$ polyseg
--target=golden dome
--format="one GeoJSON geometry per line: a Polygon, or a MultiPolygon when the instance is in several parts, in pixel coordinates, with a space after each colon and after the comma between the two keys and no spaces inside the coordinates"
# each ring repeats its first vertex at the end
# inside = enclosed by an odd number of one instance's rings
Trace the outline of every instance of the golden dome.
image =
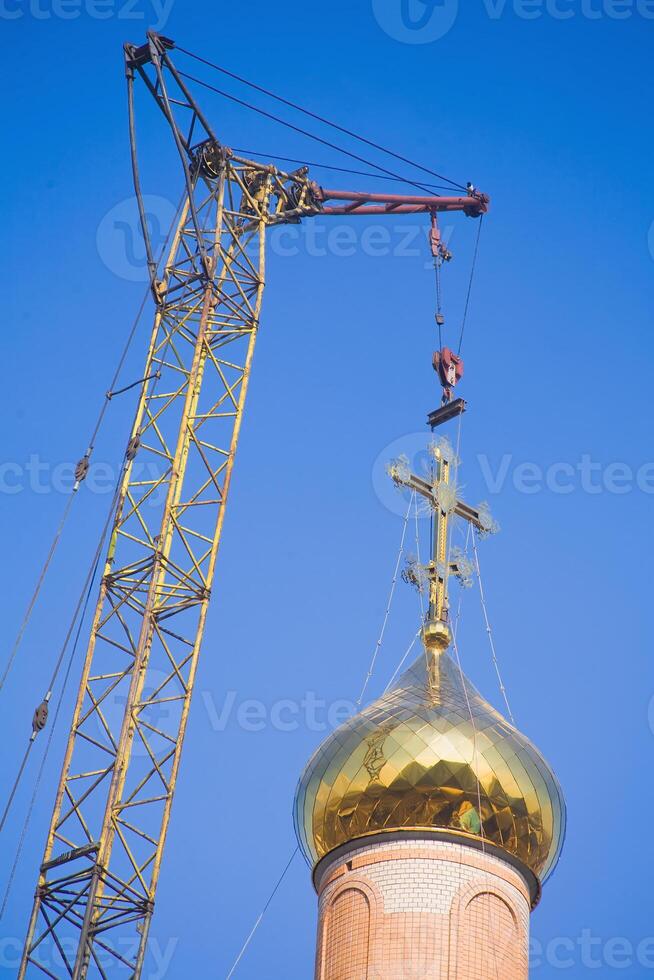
{"type": "Polygon", "coordinates": [[[446,652],[422,654],[389,692],[331,734],[310,760],[300,781],[295,800],[296,829],[302,849],[312,866],[339,845],[374,834],[413,830],[454,833],[502,847],[544,880],[557,862],[565,832],[565,804],[555,775],[535,747],[480,696],[446,652]]]}

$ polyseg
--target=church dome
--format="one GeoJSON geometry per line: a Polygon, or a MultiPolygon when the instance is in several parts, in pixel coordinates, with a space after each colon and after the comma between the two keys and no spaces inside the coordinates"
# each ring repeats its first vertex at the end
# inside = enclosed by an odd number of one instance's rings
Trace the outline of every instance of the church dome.
{"type": "Polygon", "coordinates": [[[559,857],[565,831],[565,804],[555,774],[533,744],[482,698],[446,652],[422,654],[385,695],[334,731],[311,758],[299,783],[295,804],[296,829],[301,848],[312,866],[340,845],[376,834],[418,830],[489,842],[509,853],[543,881],[553,869],[559,857]]]}

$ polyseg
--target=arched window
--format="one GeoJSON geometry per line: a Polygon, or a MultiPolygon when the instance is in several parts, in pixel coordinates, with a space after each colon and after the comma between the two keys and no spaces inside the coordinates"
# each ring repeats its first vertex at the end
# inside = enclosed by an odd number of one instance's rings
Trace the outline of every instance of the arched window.
{"type": "Polygon", "coordinates": [[[523,967],[522,946],[518,924],[514,913],[509,904],[495,892],[483,891],[472,896],[460,911],[460,919],[456,926],[457,940],[456,959],[457,965],[456,980],[479,980],[483,978],[496,978],[504,980],[526,977],[523,967]]]}
{"type": "Polygon", "coordinates": [[[321,963],[320,980],[367,980],[368,974],[370,931],[370,904],[367,896],[361,889],[349,887],[337,893],[330,903],[325,914],[321,947],[321,963]]]}

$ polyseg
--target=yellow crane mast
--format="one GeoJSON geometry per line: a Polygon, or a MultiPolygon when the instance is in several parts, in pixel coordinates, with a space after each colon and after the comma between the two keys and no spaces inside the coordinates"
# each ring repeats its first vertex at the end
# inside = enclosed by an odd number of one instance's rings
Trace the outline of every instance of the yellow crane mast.
{"type": "Polygon", "coordinates": [[[143,382],[122,468],[112,529],[21,964],[18,976],[109,977],[116,971],[137,978],[141,975],[196,673],[257,336],[265,277],[265,237],[270,226],[320,214],[395,214],[458,211],[477,217],[487,210],[488,198],[471,190],[457,197],[384,195],[325,190],[310,180],[306,168],[291,173],[235,155],[217,139],[171,59],[172,42],[151,31],[144,46],[125,45],[135,182],[147,248],[155,311],[143,382]],[[185,195],[161,277],[157,278],[141,197],[136,148],[133,91],[138,79],[149,90],[169,125],[183,169],[185,195]],[[57,949],[63,966],[59,975],[39,957],[46,945],[57,949]],[[78,946],[70,953],[71,931],[78,946]]]}

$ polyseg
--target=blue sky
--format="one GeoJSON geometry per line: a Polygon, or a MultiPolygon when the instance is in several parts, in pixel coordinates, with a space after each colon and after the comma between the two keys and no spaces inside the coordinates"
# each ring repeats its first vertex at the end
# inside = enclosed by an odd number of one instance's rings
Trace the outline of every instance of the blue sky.
{"type": "MultiPolygon", "coordinates": [[[[518,724],[546,754],[562,782],[569,808],[569,832],[562,859],[532,920],[534,978],[653,975],[650,826],[654,724],[650,604],[650,520],[654,482],[650,413],[654,187],[650,178],[652,3],[621,0],[441,3],[383,0],[292,7],[175,1],[155,7],[147,0],[1,0],[6,148],[2,156],[4,316],[0,517],[4,556],[0,602],[7,652],[65,500],[66,465],[79,458],[143,289],[143,265],[134,223],[121,46],[154,25],[189,48],[459,181],[471,180],[491,195],[466,335],[462,482],[469,501],[488,499],[503,531],[482,546],[484,582],[503,674],[518,724]]],[[[381,624],[402,525],[393,491],[379,478],[383,460],[399,451],[416,455],[427,437],[423,418],[439,399],[432,370],[434,290],[423,220],[391,218],[377,239],[370,220],[326,221],[272,239],[262,330],[161,884],[147,977],[224,977],[293,848],[292,798],[300,768],[326,732],[327,707],[358,696],[381,624]],[[321,703],[317,726],[305,704],[321,703]]],[[[134,394],[113,403],[96,450],[95,492],[84,487],[2,704],[3,786],[10,779],[59,645],[108,502],[105,476],[121,457],[134,394]]],[[[308,869],[296,860],[235,977],[310,977],[315,933],[315,901],[308,869]]],[[[63,746],[62,730],[36,807],[9,907],[0,925],[0,975],[10,977],[30,905],[63,746]]],[[[234,147],[348,167],[336,153],[199,91],[218,134],[234,147]]],[[[164,227],[181,190],[164,125],[146,103],[140,107],[145,186],[154,220],[164,227]]],[[[461,655],[468,675],[495,705],[501,705],[475,589],[462,600],[461,655]]],[[[459,326],[477,225],[458,215],[443,222],[456,258],[443,276],[449,340],[459,326]]],[[[415,596],[401,586],[368,695],[383,691],[417,626],[415,596]]],[[[3,883],[32,787],[28,779],[1,842],[3,883]]],[[[326,186],[382,189],[384,182],[316,170],[326,186]]],[[[139,377],[147,317],[124,374],[126,383],[139,377]]]]}

